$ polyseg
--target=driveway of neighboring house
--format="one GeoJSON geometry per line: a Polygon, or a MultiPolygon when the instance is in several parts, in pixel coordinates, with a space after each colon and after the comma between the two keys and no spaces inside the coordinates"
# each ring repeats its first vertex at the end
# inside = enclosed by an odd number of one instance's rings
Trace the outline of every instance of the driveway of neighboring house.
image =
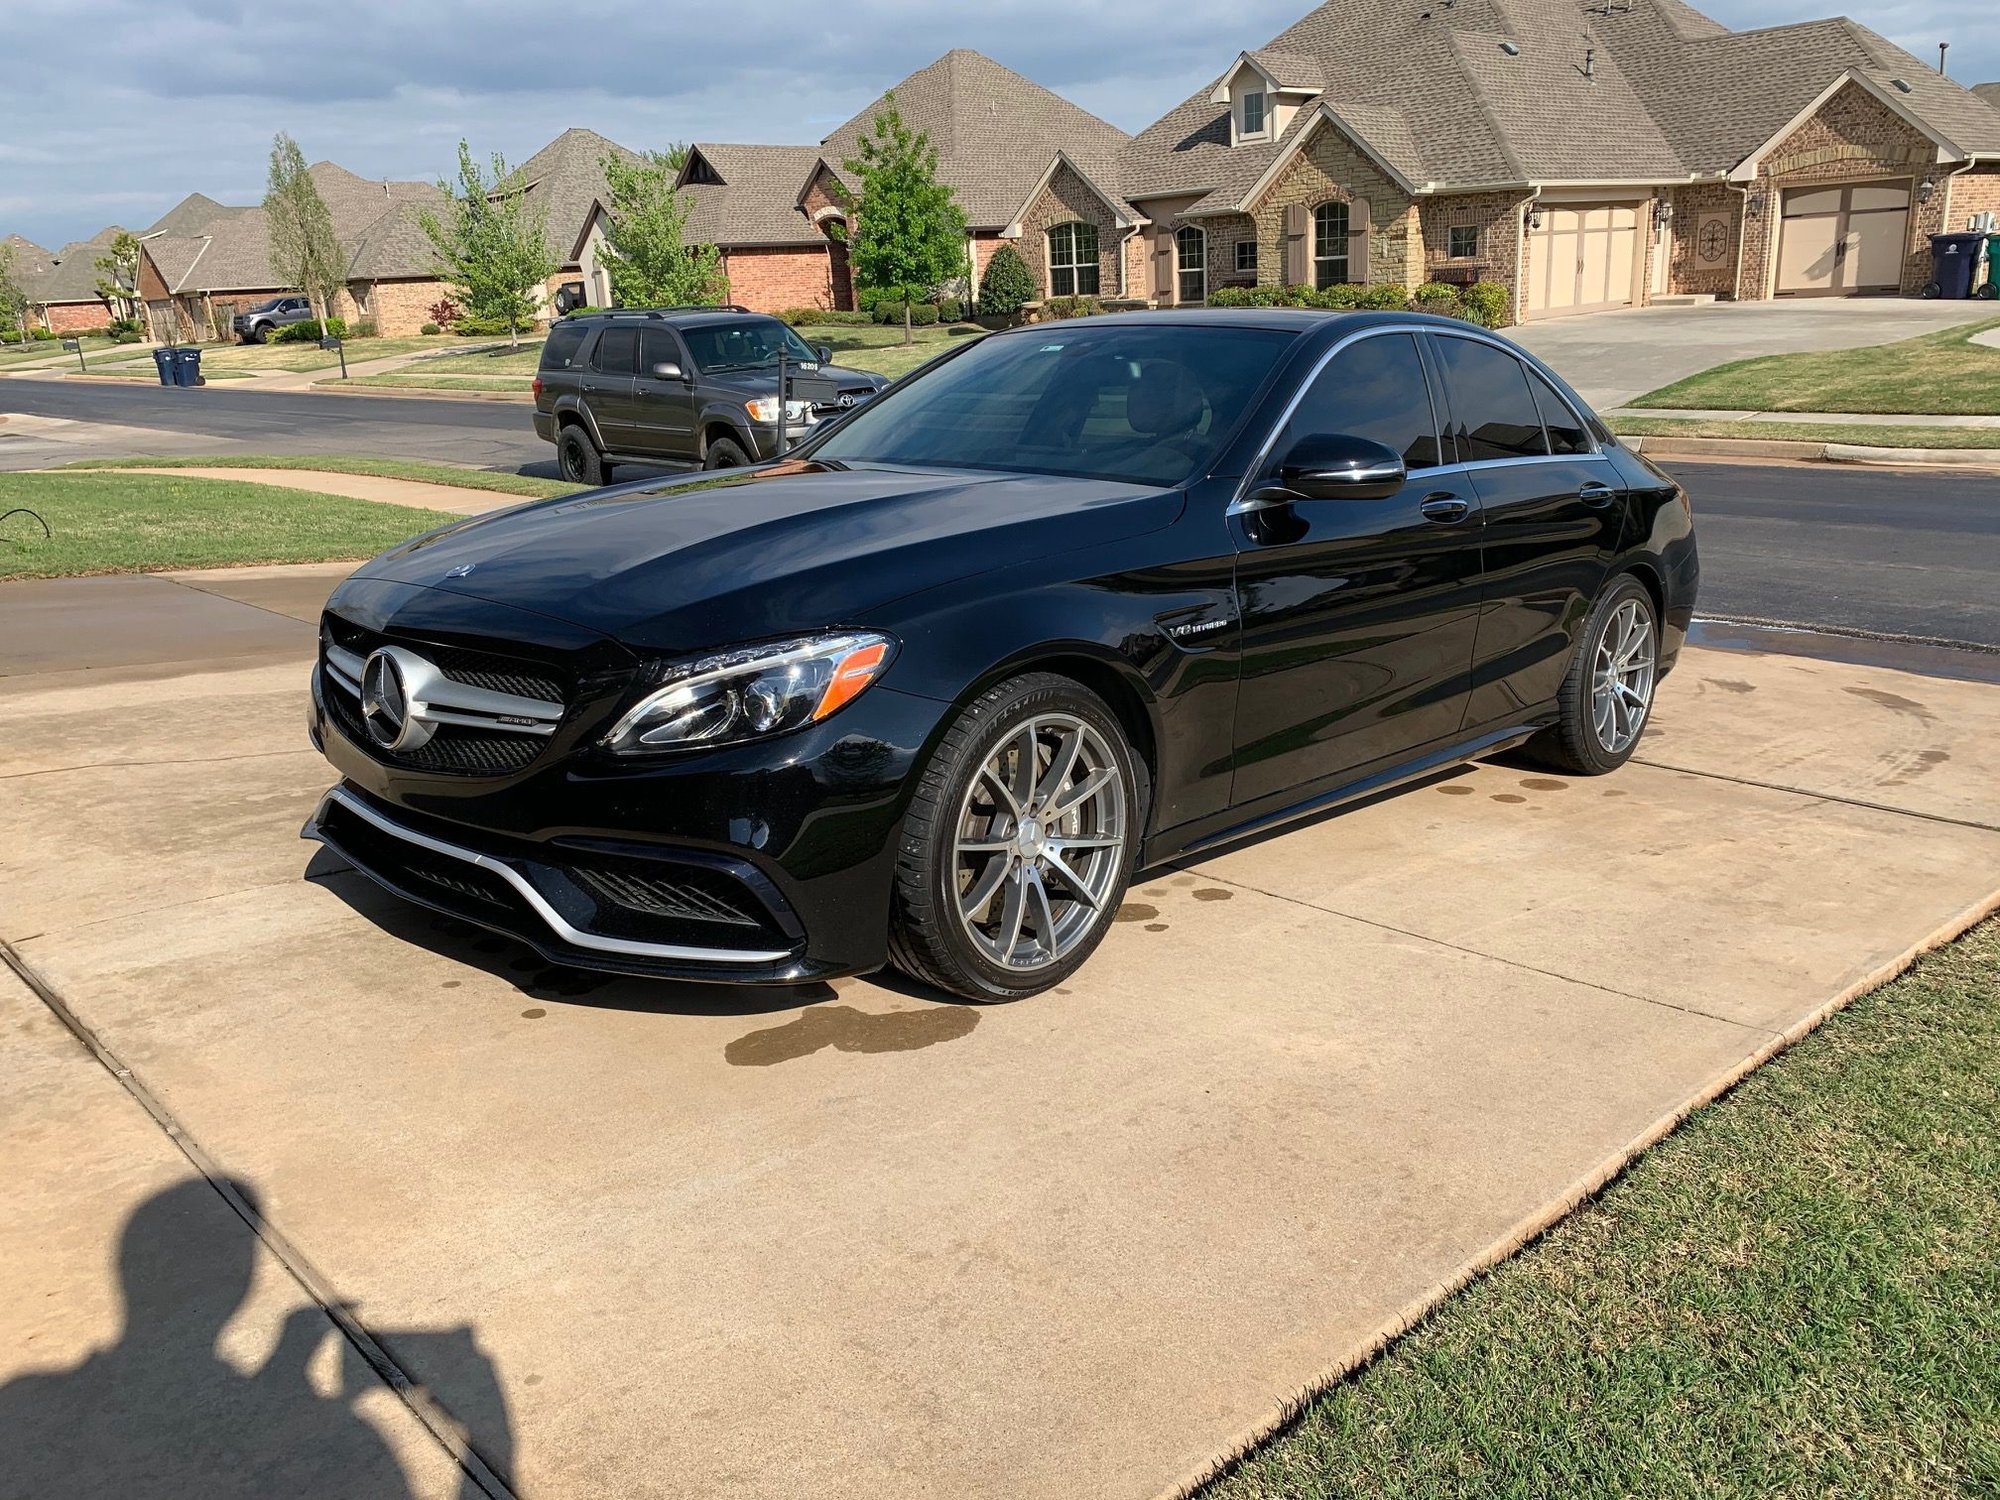
{"type": "Polygon", "coordinates": [[[1897,298],[1862,299],[1824,298],[1630,309],[1534,322],[1507,331],[1507,336],[1549,362],[1600,412],[1716,365],[1761,355],[1830,350],[1885,344],[1993,316],[1994,303],[1983,301],[1926,301],[1897,298]]]}

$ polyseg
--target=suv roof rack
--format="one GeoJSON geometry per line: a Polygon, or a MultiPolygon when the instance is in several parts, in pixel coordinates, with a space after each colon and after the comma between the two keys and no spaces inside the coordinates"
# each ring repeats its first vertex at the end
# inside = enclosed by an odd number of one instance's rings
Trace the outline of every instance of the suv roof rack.
{"type": "Polygon", "coordinates": [[[734,304],[718,305],[683,305],[644,309],[613,308],[567,314],[566,317],[640,317],[657,319],[677,314],[690,313],[716,313],[749,314],[753,311],[745,306],[734,304]]]}

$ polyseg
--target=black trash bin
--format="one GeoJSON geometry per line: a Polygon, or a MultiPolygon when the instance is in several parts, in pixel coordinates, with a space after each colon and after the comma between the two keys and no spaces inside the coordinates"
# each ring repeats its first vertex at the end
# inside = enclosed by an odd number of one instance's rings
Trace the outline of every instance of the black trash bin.
{"type": "Polygon", "coordinates": [[[196,348],[180,348],[174,351],[175,359],[174,384],[184,387],[194,387],[201,384],[200,366],[201,362],[201,349],[196,348]]]}
{"type": "Polygon", "coordinates": [[[161,386],[169,386],[175,384],[175,350],[170,347],[157,347],[152,351],[161,386]]]}
{"type": "Polygon", "coordinates": [[[1971,296],[1974,271],[1985,236],[1981,233],[1953,233],[1930,236],[1933,258],[1933,280],[1922,290],[1923,297],[1963,300],[1971,296]]]}

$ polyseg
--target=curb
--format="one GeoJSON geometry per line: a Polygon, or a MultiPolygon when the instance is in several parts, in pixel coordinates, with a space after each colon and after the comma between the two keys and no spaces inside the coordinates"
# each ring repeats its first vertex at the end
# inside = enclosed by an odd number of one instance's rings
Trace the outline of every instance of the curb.
{"type": "Polygon", "coordinates": [[[1897,467],[1925,466],[2000,469],[2000,446],[1982,449],[1944,449],[1879,447],[1853,444],[1782,440],[1646,436],[1619,436],[1621,445],[1650,457],[1766,458],[1897,467]]]}
{"type": "Polygon", "coordinates": [[[463,401],[469,400],[507,402],[532,405],[534,398],[532,392],[427,389],[400,387],[358,387],[335,380],[315,383],[303,389],[316,394],[463,401]]]}

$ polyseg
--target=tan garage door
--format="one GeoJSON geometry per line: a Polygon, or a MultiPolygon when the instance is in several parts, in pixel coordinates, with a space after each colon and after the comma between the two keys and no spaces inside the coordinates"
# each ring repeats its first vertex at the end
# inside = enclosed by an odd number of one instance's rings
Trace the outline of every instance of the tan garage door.
{"type": "Polygon", "coordinates": [[[1630,304],[1634,300],[1639,246],[1639,208],[1637,204],[1585,203],[1541,206],[1541,226],[1528,228],[1527,314],[1533,318],[1601,310],[1630,304]]]}
{"type": "Polygon", "coordinates": [[[1907,242],[1910,197],[1908,181],[1881,183],[1793,189],[1784,192],[1775,290],[1779,295],[1847,295],[1898,290],[1907,242]]]}

